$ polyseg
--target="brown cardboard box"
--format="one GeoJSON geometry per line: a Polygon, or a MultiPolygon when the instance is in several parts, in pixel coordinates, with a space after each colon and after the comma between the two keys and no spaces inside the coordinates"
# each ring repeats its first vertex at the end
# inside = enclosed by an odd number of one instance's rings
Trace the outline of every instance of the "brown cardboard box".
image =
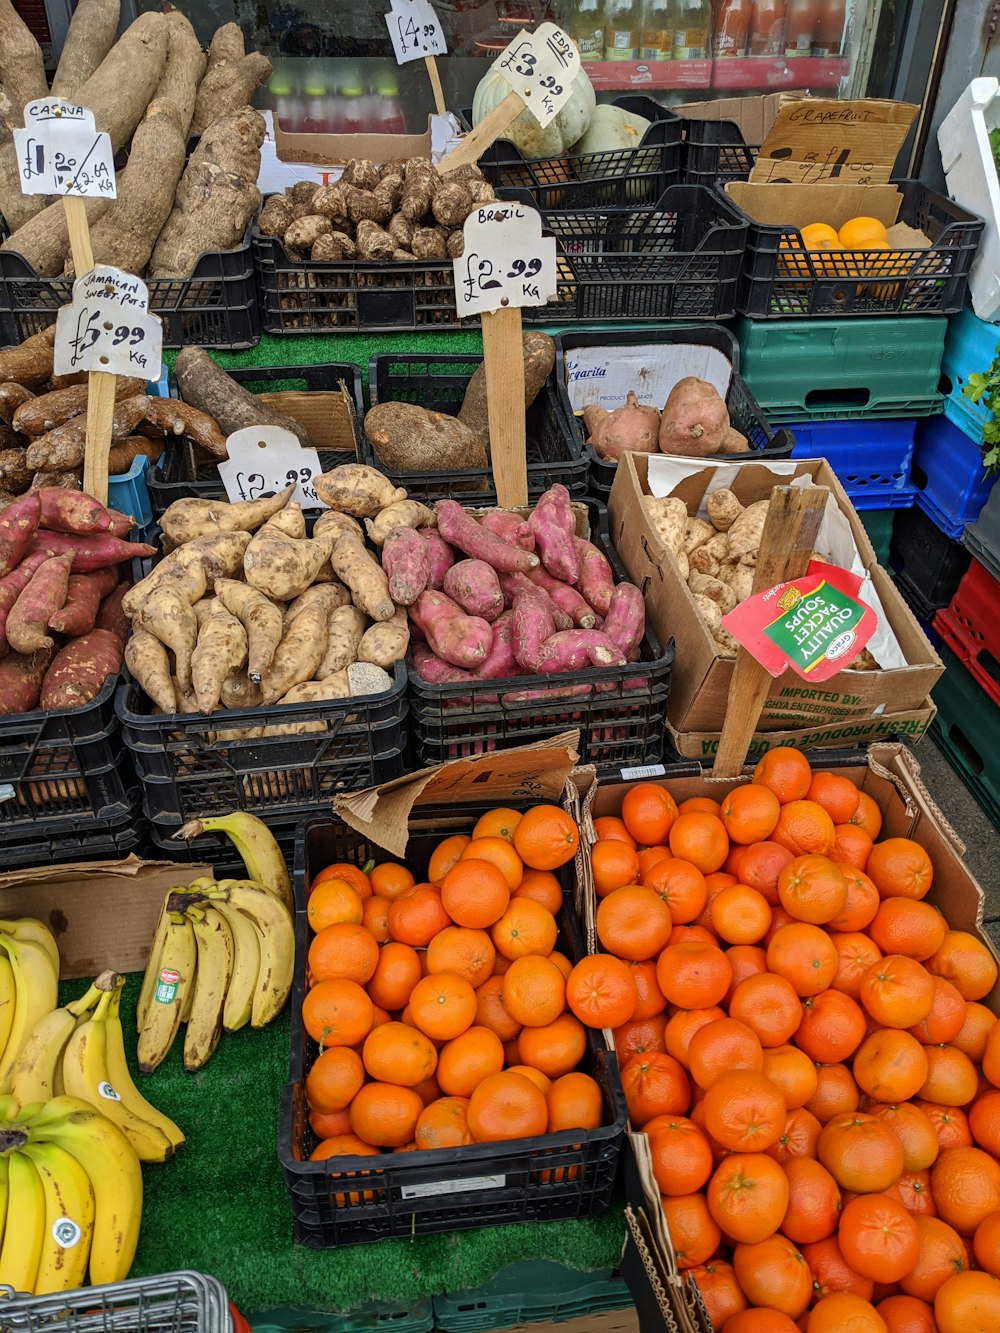
{"type": "Polygon", "coordinates": [[[670,108],[677,114],[687,119],[706,121],[730,121],[737,125],[747,145],[753,147],[760,146],[771,129],[780,109],[792,101],[800,100],[803,95],[794,93],[772,93],[757,97],[737,98],[721,98],[708,101],[682,104],[670,108]]]}
{"type": "Polygon", "coordinates": [[[350,453],[359,458],[358,424],[353,399],[342,383],[337,391],[280,391],[257,395],[260,400],[277,411],[288,415],[307,430],[312,447],[318,450],[350,453]]]}
{"type": "MultiPolygon", "coordinates": [[[[630,577],[644,592],[648,618],[661,642],[674,638],[676,651],[667,711],[670,724],[677,733],[719,733],[725,718],[734,662],[720,656],[672,556],[661,543],[642,506],[648,466],[647,455],[627,453],[619,464],[608,502],[611,538],[630,577]]],[[[790,670],[771,682],[757,731],[771,733],[808,729],[810,734],[821,733],[835,723],[876,723],[887,714],[924,714],[928,708],[928,695],[945,669],[886,572],[878,566],[872,545],[847,496],[829,465],[824,460],[799,460],[792,475],[809,475],[816,484],[830,488],[842,513],[846,515],[865,569],[869,570],[892,629],[909,665],[904,668],[867,672],[845,670],[815,687],[790,670]]],[[[788,484],[789,477],[771,471],[765,463],[726,464],[733,478],[729,484],[744,504],[768,497],[774,485],[788,484]]],[[[709,459],[704,470],[685,480],[673,493],[686,500],[691,514],[695,514],[714,466],[709,459]]]]}
{"type": "Polygon", "coordinates": [[[147,862],[131,857],[124,860],[27,868],[0,874],[0,914],[6,919],[29,915],[43,921],[54,934],[60,952],[60,975],[61,979],[92,978],[107,968],[124,973],[144,969],[166,892],[212,872],[211,865],[195,863],[147,862]]]}
{"type": "MultiPolygon", "coordinates": [[[[926,733],[938,710],[929,697],[923,708],[902,712],[885,712],[881,716],[777,731],[755,732],[751,739],[747,755],[748,760],[755,760],[766,751],[781,746],[804,750],[827,748],[853,748],[894,737],[904,737],[915,743],[926,733]]],[[[672,746],[681,757],[710,762],[718,750],[719,733],[679,732],[668,724],[667,728],[672,746]]]]}

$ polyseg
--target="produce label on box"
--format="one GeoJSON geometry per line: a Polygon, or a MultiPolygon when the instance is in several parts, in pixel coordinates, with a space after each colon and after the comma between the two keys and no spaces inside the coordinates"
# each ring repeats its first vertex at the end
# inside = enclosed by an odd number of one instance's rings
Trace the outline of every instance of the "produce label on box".
{"type": "Polygon", "coordinates": [[[543,305],[557,294],[555,238],[541,236],[541,215],[529,206],[497,202],[476,209],[464,222],[464,254],[453,262],[457,312],[460,317],[491,312],[503,308],[543,305]]]}
{"type": "Polygon", "coordinates": [[[624,346],[608,345],[567,349],[565,353],[566,388],[573,411],[579,415],[587,406],[596,405],[611,410],[624,405],[628,391],[632,388],[641,404],[662,408],[674,386],[685,377],[694,376],[712,384],[722,398],[726,399],[732,375],[732,366],[724,354],[716,348],[687,344],[654,343],[624,346]]]}
{"type": "Polygon", "coordinates": [[[839,567],[811,559],[805,575],[749,597],[721,619],[723,625],[774,678],[790,668],[809,681],[824,681],[842,671],[858,656],[876,630],[876,616],[871,607],[856,598],[863,580],[839,567]]]}
{"type": "Polygon", "coordinates": [[[552,23],[543,23],[531,34],[516,37],[492,65],[490,69],[500,75],[521,98],[528,109],[543,128],[551,122],[572,94],[572,85],[581,68],[580,56],[576,46],[563,30],[552,23]]]}
{"type": "Polygon", "coordinates": [[[158,380],[161,372],[162,326],[159,317],[148,311],[148,288],[140,278],[108,265],[97,265],[93,270],[75,280],[71,305],[60,308],[57,317],[53,369],[58,376],[88,371],[158,380]]]}
{"type": "Polygon", "coordinates": [[[299,504],[303,509],[323,509],[327,507],[315,491],[312,479],[323,471],[316,449],[306,449],[290,430],[273,426],[245,427],[227,437],[228,460],[218,464],[218,471],[231,503],[273,494],[294,483],[296,488],[292,493],[291,502],[299,504]]]}
{"type": "Polygon", "coordinates": [[[84,107],[56,98],[42,98],[28,103],[24,109],[25,128],[13,131],[21,191],[26,195],[47,194],[116,198],[116,187],[113,154],[110,135],[96,131],[93,113],[84,107]]]}

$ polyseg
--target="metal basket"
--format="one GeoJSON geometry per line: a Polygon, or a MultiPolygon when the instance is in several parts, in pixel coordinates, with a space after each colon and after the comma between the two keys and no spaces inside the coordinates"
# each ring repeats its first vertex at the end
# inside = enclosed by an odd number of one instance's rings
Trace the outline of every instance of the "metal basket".
{"type": "Polygon", "coordinates": [[[37,1297],[16,1293],[9,1287],[0,1287],[0,1329],[5,1333],[40,1333],[44,1330],[61,1333],[229,1333],[231,1327],[227,1293],[216,1278],[193,1272],[182,1271],[37,1297]]]}

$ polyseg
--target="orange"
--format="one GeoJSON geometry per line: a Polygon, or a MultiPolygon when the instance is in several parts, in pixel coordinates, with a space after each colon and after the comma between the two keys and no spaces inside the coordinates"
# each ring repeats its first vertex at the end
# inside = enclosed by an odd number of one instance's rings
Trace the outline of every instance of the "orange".
{"type": "Polygon", "coordinates": [[[673,1057],[661,1052],[652,1052],[634,1056],[621,1068],[621,1078],[630,1120],[635,1128],[641,1128],[655,1117],[665,1115],[681,1115],[687,1111],[691,1100],[691,1086],[685,1070],[673,1057]]]}
{"type": "Polygon", "coordinates": [[[545,1097],[541,1091],[532,1081],[518,1073],[507,1071],[490,1075],[481,1081],[470,1097],[467,1115],[470,1132],[476,1142],[494,1142],[541,1135],[547,1131],[548,1113],[545,1097]]]}
{"type": "Polygon", "coordinates": [[[722,1018],[698,1028],[692,1037],[688,1047],[688,1067],[697,1085],[702,1088],[709,1088],[720,1075],[732,1070],[760,1071],[763,1065],[763,1055],[760,1041],[749,1027],[733,1018],[722,1018]]]}
{"type": "Polygon", "coordinates": [[[868,935],[859,930],[844,933],[834,932],[829,936],[836,950],[838,961],[836,975],[831,983],[832,987],[855,999],[859,997],[862,978],[871,966],[882,958],[880,951],[868,935]]]}
{"type": "Polygon", "coordinates": [[[787,1108],[792,1109],[803,1106],[815,1094],[818,1084],[817,1066],[802,1051],[791,1044],[764,1049],[762,1073],[781,1093],[787,1108]]]}
{"type": "Polygon", "coordinates": [[[334,924],[361,924],[363,917],[363,900],[354,887],[340,877],[315,881],[307,903],[307,917],[311,928],[315,933],[334,924]]]}
{"type": "Polygon", "coordinates": [[[897,1279],[904,1293],[932,1303],[938,1290],[948,1278],[969,1268],[968,1258],[963,1240],[953,1228],[938,1218],[920,1216],[913,1219],[919,1239],[919,1253],[911,1269],[897,1279]]]}
{"type": "Polygon", "coordinates": [[[725,998],[726,1005],[730,1003],[737,987],[743,980],[766,972],[766,951],[759,945],[734,945],[726,951],[732,970],[732,979],[725,998]]]}
{"type": "Polygon", "coordinates": [[[598,840],[617,840],[623,842],[633,850],[637,850],[636,840],[629,832],[623,821],[619,817],[611,816],[603,816],[593,819],[593,827],[598,840]]]}
{"type": "Polygon", "coordinates": [[[362,923],[378,944],[384,944],[390,940],[388,921],[388,915],[391,904],[389,900],[376,895],[370,895],[363,903],[362,923]]]}
{"type": "Polygon", "coordinates": [[[740,877],[742,882],[762,893],[772,906],[778,903],[777,881],[781,871],[793,858],[793,854],[786,848],[772,841],[766,841],[745,848],[740,860],[740,877]]]}
{"type": "MultiPolygon", "coordinates": [[[[378,1155],[378,1149],[364,1142],[353,1133],[343,1133],[328,1138],[319,1143],[310,1155],[310,1161],[326,1161],[347,1156],[365,1156],[378,1155]]],[[[351,1195],[351,1201],[356,1202],[359,1196],[351,1195]]],[[[337,1196],[341,1201],[342,1206],[344,1196],[337,1196]]]]}
{"type": "Polygon", "coordinates": [[[427,877],[430,882],[440,884],[446,875],[459,861],[462,853],[472,839],[466,834],[456,834],[444,839],[436,846],[429,859],[427,877]]]}
{"type": "Polygon", "coordinates": [[[631,885],[614,890],[598,904],[595,921],[597,937],[604,949],[622,959],[636,961],[651,959],[660,953],[666,945],[672,928],[670,911],[663,899],[653,890],[639,885],[631,885]]]}
{"type": "Polygon", "coordinates": [[[420,884],[405,890],[391,902],[388,917],[389,932],[393,940],[419,948],[427,946],[434,936],[451,924],[452,918],[443,905],[441,893],[430,884],[420,884]]]}
{"type": "Polygon", "coordinates": [[[849,996],[838,990],[831,988],[805,1000],[801,1007],[801,1020],[794,1034],[794,1043],[816,1063],[831,1064],[849,1060],[863,1040],[866,1032],[866,1017],[860,1006],[849,996]]]}
{"type": "Polygon", "coordinates": [[[582,1058],[586,1048],[586,1036],[584,1027],[574,1015],[565,1013],[544,1027],[523,1028],[517,1039],[519,1062],[533,1066],[551,1078],[557,1078],[572,1071],[582,1058]]]}
{"type": "Polygon", "coordinates": [[[390,1011],[402,1010],[406,1005],[414,988],[422,975],[420,957],[414,949],[407,945],[391,941],[380,949],[378,962],[374,973],[368,983],[368,993],[373,1002],[390,1011]]]}
{"type": "Polygon", "coordinates": [[[539,1070],[531,1066],[519,1064],[507,1066],[507,1072],[519,1073],[530,1081],[545,1094],[552,1085],[553,1080],[539,1070]]]}
{"type": "Polygon", "coordinates": [[[721,811],[721,803],[709,797],[690,797],[677,804],[678,813],[700,812],[713,814],[718,816],[721,811]]]}
{"type": "Polygon", "coordinates": [[[539,902],[555,916],[562,907],[563,898],[562,889],[559,881],[553,873],[548,871],[526,870],[512,897],[527,897],[539,902]]]}
{"type": "Polygon", "coordinates": [[[887,1333],[938,1333],[932,1307],[924,1302],[906,1295],[893,1295],[879,1302],[876,1307],[886,1326],[887,1333]]]}
{"type": "Polygon", "coordinates": [[[765,1240],[778,1229],[787,1207],[789,1191],[787,1181],[781,1167],[770,1157],[763,1153],[733,1153],[719,1163],[708,1184],[707,1201],[709,1210],[716,1223],[734,1242],[752,1244],[765,1240]]]}
{"type": "Polygon", "coordinates": [[[793,852],[796,857],[808,854],[829,855],[833,848],[835,840],[834,824],[827,812],[814,802],[807,800],[797,800],[783,805],[776,825],[771,835],[771,840],[793,852]]]}
{"type": "Polygon", "coordinates": [[[862,1194],[854,1198],[844,1206],[838,1230],[838,1241],[845,1260],[858,1273],[883,1283],[897,1282],[912,1270],[920,1253],[920,1235],[916,1222],[901,1204],[882,1194],[862,1194]]]}
{"type": "Polygon", "coordinates": [[[804,248],[813,251],[835,250],[841,248],[837,230],[825,223],[812,223],[801,227],[800,234],[804,248]]]}
{"type": "Polygon", "coordinates": [[[720,1076],[707,1088],[704,1099],[705,1127],[713,1139],[722,1146],[738,1153],[763,1152],[778,1140],[785,1125],[786,1107],[781,1093],[763,1074],[747,1069],[737,1069],[720,1076]]]}
{"type": "Polygon", "coordinates": [[[374,894],[393,900],[408,889],[413,887],[416,881],[411,872],[405,867],[395,863],[383,863],[374,867],[368,875],[374,894]]]}
{"type": "Polygon", "coordinates": [[[931,1169],[931,1186],[939,1216],[963,1236],[972,1236],[979,1224],[992,1213],[1000,1210],[1000,1165],[992,1156],[976,1147],[957,1147],[943,1151],[931,1169]]]}
{"type": "Polygon", "coordinates": [[[612,891],[639,881],[640,871],[638,856],[635,850],[618,840],[596,841],[591,851],[591,868],[597,897],[602,898],[612,891]]]}
{"type": "Polygon", "coordinates": [[[822,807],[830,817],[835,825],[847,823],[858,810],[860,792],[857,787],[846,777],[825,771],[820,771],[813,774],[806,798],[822,807]]]}
{"type": "Polygon", "coordinates": [[[415,1145],[418,1150],[461,1147],[474,1142],[467,1123],[468,1100],[461,1097],[442,1097],[425,1106],[416,1123],[414,1134],[415,1145]]]}
{"type": "Polygon", "coordinates": [[[788,1042],[796,1031],[802,1018],[802,1009],[794,988],[785,978],[766,971],[746,978],[739,983],[732,994],[729,1005],[730,1020],[737,1020],[751,1031],[762,1047],[778,1047],[788,1042]]]}
{"type": "Polygon", "coordinates": [[[782,1235],[775,1235],[757,1243],[736,1245],[733,1254],[733,1265],[740,1285],[749,1300],[755,1305],[778,1311],[792,1318],[798,1318],[809,1305],[812,1294],[812,1278],[802,1254],[791,1240],[782,1235]]]}
{"type": "Polygon", "coordinates": [[[426,951],[426,966],[428,974],[440,972],[451,972],[464,977],[474,988],[478,988],[491,976],[495,959],[495,950],[486,931],[456,926],[448,926],[437,933],[428,943],[426,951]]]}
{"type": "MultiPolygon", "coordinates": [[[[582,959],[572,970],[564,988],[565,1001],[575,1016],[588,1027],[617,1028],[634,1017],[638,998],[636,982],[632,969],[619,959],[608,954],[595,954],[582,959]]],[[[655,987],[655,967],[652,983],[655,987]]],[[[511,972],[520,964],[514,963],[511,972]]]]}
{"type": "Polygon", "coordinates": [[[490,977],[476,989],[477,1004],[474,1021],[477,1025],[487,1027],[498,1035],[503,1042],[510,1041],[517,1037],[523,1025],[512,1017],[507,1010],[502,997],[504,976],[495,975],[490,977]]]}
{"type": "Polygon", "coordinates": [[[441,1090],[436,1080],[432,1077],[416,1085],[414,1090],[420,1095],[425,1107],[441,1097],[441,1090]]]}
{"type": "Polygon", "coordinates": [[[981,1063],[987,1046],[989,1033],[997,1021],[996,1016],[984,1005],[968,1000],[965,1003],[965,1019],[959,1033],[952,1039],[952,1044],[969,1056],[974,1062],[981,1063]]]}
{"type": "Polygon", "coordinates": [[[781,1164],[795,1157],[814,1157],[822,1125],[804,1106],[789,1111],[781,1134],[776,1142],[766,1152],[781,1164]]]}
{"type": "Polygon", "coordinates": [[[903,955],[888,955],[871,965],[862,976],[859,989],[860,1002],[875,1022],[887,1027],[908,1028],[920,1022],[929,1014],[934,998],[933,978],[921,964],[903,955]]]}
{"type": "Polygon", "coordinates": [[[472,835],[473,839],[489,837],[499,837],[512,844],[515,831],[521,818],[521,813],[510,808],[498,807],[483,814],[474,827],[472,835]]]}
{"type": "Polygon", "coordinates": [[[728,1318],[748,1308],[748,1303],[736,1279],[735,1272],[731,1265],[720,1260],[710,1259],[707,1263],[687,1270],[687,1279],[696,1283],[713,1329],[721,1329],[728,1318]]]}
{"type": "Polygon", "coordinates": [[[640,870],[640,876],[644,878],[657,862],[671,857],[669,847],[664,844],[652,847],[640,848],[637,853],[640,870]]]}
{"type": "Polygon", "coordinates": [[[877,219],[865,216],[858,216],[847,221],[839,227],[838,238],[843,249],[862,250],[887,247],[889,243],[885,226],[877,219]]]}
{"type": "Polygon", "coordinates": [[[702,1027],[709,1023],[727,1016],[719,1006],[692,1010],[679,1009],[661,1029],[662,1039],[660,1049],[664,1049],[687,1067],[689,1045],[695,1033],[702,1027]]]}
{"type": "MultiPolygon", "coordinates": [[[[564,979],[568,979],[570,972],[572,971],[573,965],[567,956],[563,953],[554,949],[547,956],[549,961],[553,963],[563,975],[564,979]]],[[[508,962],[505,970],[509,970],[509,962],[508,962]]]]}
{"type": "MultiPolygon", "coordinates": [[[[953,1041],[961,1032],[966,1020],[966,1004],[957,988],[941,977],[933,977],[934,997],[930,1011],[924,1019],[909,1030],[925,1045],[934,1045],[951,1042],[959,1049],[953,1041]]],[[[919,907],[924,904],[912,904],[919,907]]],[[[968,1050],[962,1053],[968,1055],[968,1050]]]]}
{"type": "Polygon", "coordinates": [[[872,849],[873,841],[866,832],[853,823],[835,824],[835,838],[831,858],[837,863],[843,863],[864,871],[872,849]]]}
{"type": "Polygon", "coordinates": [[[434,1076],[438,1058],[436,1049],[430,1040],[417,1029],[401,1022],[388,1022],[373,1029],[365,1040],[362,1056],[367,1073],[373,1080],[408,1087],[415,1087],[434,1076]]]}
{"type": "Polygon", "coordinates": [[[483,1079],[502,1070],[504,1063],[503,1044],[493,1031],[483,1027],[470,1026],[467,1030],[444,1045],[439,1052],[435,1076],[443,1093],[450,1096],[469,1097],[483,1079]]]}
{"type": "MultiPolygon", "coordinates": [[[[310,1110],[308,1118],[310,1126],[319,1140],[350,1133],[350,1117],[346,1108],[340,1111],[327,1113],[310,1110]]],[[[346,1050],[349,1048],[334,1048],[338,1050],[346,1050]]],[[[357,1054],[352,1050],[350,1054],[357,1054]]]]}
{"type": "Polygon", "coordinates": [[[827,856],[816,854],[798,855],[779,873],[778,892],[782,906],[794,919],[820,926],[831,921],[842,912],[847,900],[847,885],[842,873],[827,856]]]}
{"type": "Polygon", "coordinates": [[[926,1113],[932,1124],[938,1139],[940,1149],[944,1152],[947,1148],[972,1146],[973,1139],[967,1116],[960,1108],[946,1106],[920,1099],[914,1103],[926,1113]]]}
{"type": "Polygon", "coordinates": [[[546,958],[530,955],[515,960],[502,978],[502,999],[507,1012],[521,1025],[542,1026],[552,1021],[563,1012],[566,1002],[566,981],[557,967],[546,958]]]}
{"type": "Polygon", "coordinates": [[[850,1070],[843,1064],[817,1066],[817,1088],[815,1093],[805,1104],[805,1109],[815,1116],[822,1124],[826,1124],[836,1116],[857,1109],[860,1102],[860,1091],[850,1070]]]}
{"type": "Polygon", "coordinates": [[[538,870],[555,870],[572,859],[579,844],[579,832],[573,819],[559,807],[551,804],[533,806],[523,814],[514,831],[514,847],[522,862],[528,867],[538,870]]]}
{"type": "Polygon", "coordinates": [[[922,899],[930,889],[933,878],[933,868],[926,850],[918,843],[911,839],[903,837],[894,837],[875,844],[866,867],[866,872],[876,885],[883,897],[896,895],[914,899],[922,899]]]}
{"type": "Polygon", "coordinates": [[[747,1308],[732,1315],[724,1326],[725,1333],[800,1333],[800,1325],[782,1313],[766,1308],[747,1308]]]}
{"type": "Polygon", "coordinates": [[[652,959],[638,962],[630,962],[627,966],[636,991],[636,998],[633,1010],[629,1017],[641,1019],[652,1017],[662,1012],[666,1007],[666,1000],[659,988],[656,978],[656,964],[652,959]]]}
{"type": "Polygon", "coordinates": [[[712,1149],[706,1136],[690,1119],[679,1115],[662,1115],[646,1124],[644,1131],[648,1138],[653,1175],[660,1192],[667,1195],[685,1195],[700,1190],[707,1182],[714,1168],[712,1149]]]}
{"type": "Polygon", "coordinates": [[[650,1050],[664,1050],[665,1014],[660,1014],[646,1020],[630,1020],[614,1030],[615,1048],[620,1064],[631,1055],[643,1053],[650,1050]]]}
{"type": "Polygon", "coordinates": [[[720,817],[730,841],[742,845],[766,841],[777,823],[781,808],[778,799],[770,788],[756,782],[734,788],[722,802],[720,817]]]}
{"type": "Polygon", "coordinates": [[[510,890],[504,874],[491,862],[479,859],[460,859],[444,876],[441,882],[441,904],[454,924],[469,928],[482,929],[493,925],[502,915],[510,900],[510,890]]]}
{"type": "Polygon", "coordinates": [[[658,893],[664,900],[670,911],[672,922],[686,924],[695,920],[706,906],[708,894],[704,874],[689,861],[667,856],[641,876],[641,883],[658,893]]]}
{"type": "Polygon", "coordinates": [[[364,1068],[361,1059],[355,1051],[345,1047],[337,1047],[323,1051],[311,1067],[306,1079],[306,1097],[311,1110],[326,1114],[342,1111],[347,1107],[364,1081],[364,1068]]]}
{"type": "Polygon", "coordinates": [[[935,1129],[928,1115],[918,1106],[911,1102],[902,1102],[894,1104],[873,1104],[869,1112],[889,1126],[899,1141],[904,1153],[904,1173],[913,1173],[927,1170],[938,1156],[939,1148],[935,1129]]]}
{"type": "Polygon", "coordinates": [[[877,1192],[893,1185],[903,1173],[903,1150],[889,1127],[874,1117],[860,1112],[846,1112],[834,1117],[824,1125],[817,1147],[818,1157],[843,1188],[858,1193],[877,1192]]]}
{"type": "Polygon", "coordinates": [[[928,1064],[927,1076],[917,1095],[922,1099],[958,1107],[968,1105],[976,1097],[979,1084],[976,1068],[966,1055],[949,1045],[934,1045],[925,1047],[928,1064]]]}
{"type": "Polygon", "coordinates": [[[302,1003],[302,1020],[307,1032],[319,1045],[321,1049],[334,1046],[356,1046],[366,1037],[371,1028],[374,1015],[372,1001],[357,982],[341,979],[319,981],[307,991],[302,1003]]]}
{"type": "Polygon", "coordinates": [[[805,1325],[806,1333],[841,1333],[849,1329],[851,1333],[887,1333],[885,1322],[871,1303],[852,1293],[838,1292],[823,1298],[813,1308],[805,1325]]]}
{"type": "Polygon", "coordinates": [[[331,879],[338,879],[347,883],[358,895],[363,901],[372,895],[372,887],[367,873],[352,863],[338,862],[323,868],[310,882],[310,894],[319,885],[331,879]]]}
{"type": "Polygon", "coordinates": [[[934,1302],[934,1311],[939,1333],[985,1333],[1000,1327],[1000,1281],[990,1273],[971,1271],[953,1276],[939,1289],[934,1302]]]}
{"type": "Polygon", "coordinates": [[[864,830],[873,841],[878,838],[882,825],[882,814],[878,805],[870,795],[863,791],[859,791],[859,801],[857,809],[849,821],[864,830]]]}
{"type": "Polygon", "coordinates": [[[591,1129],[601,1126],[603,1111],[603,1096],[599,1085],[591,1076],[581,1072],[571,1072],[553,1081],[545,1094],[548,1114],[547,1133],[553,1133],[573,1129],[591,1129]]]}
{"type": "Polygon", "coordinates": [[[723,864],[729,851],[729,842],[725,827],[721,819],[713,815],[698,812],[678,816],[671,826],[669,834],[669,846],[674,857],[689,861],[704,874],[718,871],[723,864]]]}
{"type": "Polygon", "coordinates": [[[767,787],[775,794],[782,805],[805,798],[812,778],[812,773],[808,762],[800,752],[789,747],[777,747],[767,752],[758,762],[753,772],[753,781],[767,787]]]}
{"type": "Polygon", "coordinates": [[[769,970],[787,979],[799,996],[803,998],[818,994],[830,986],[836,974],[838,962],[837,952],[829,936],[817,926],[808,923],[794,922],[780,928],[772,937],[767,947],[767,962],[769,970]]]}
{"type": "Polygon", "coordinates": [[[372,935],[360,924],[339,923],[322,928],[312,939],[307,956],[307,964],[312,977],[317,981],[338,978],[348,979],[363,984],[373,976],[379,959],[379,947],[372,935]]]}
{"type": "Polygon", "coordinates": [[[665,844],[672,826],[677,817],[677,806],[669,792],[654,783],[640,782],[628,788],[622,802],[621,817],[628,831],[640,846],[650,847],[665,844]]]}
{"type": "Polygon", "coordinates": [[[363,1141],[375,1147],[399,1147],[412,1141],[417,1121],[424,1108],[422,1100],[413,1089],[378,1082],[364,1084],[355,1097],[350,1108],[352,1131],[363,1141]]]}
{"type": "Polygon", "coordinates": [[[874,1283],[851,1268],[843,1257],[836,1235],[818,1242],[803,1246],[803,1254],[812,1274],[815,1297],[818,1301],[837,1293],[843,1292],[867,1300],[873,1296],[874,1283]]]}
{"type": "Polygon", "coordinates": [[[983,943],[970,933],[958,930],[948,930],[940,947],[927,962],[928,971],[953,983],[967,1001],[978,1001],[989,993],[997,979],[997,965],[992,954],[983,943]]]}
{"type": "Polygon", "coordinates": [[[486,836],[474,838],[462,851],[459,862],[474,859],[491,863],[501,872],[511,893],[517,890],[524,873],[524,866],[512,843],[500,836],[492,837],[486,836]]]}
{"type": "Polygon", "coordinates": [[[448,1041],[457,1037],[471,1026],[476,1013],[477,1003],[476,992],[466,979],[450,972],[427,975],[415,984],[409,999],[408,1006],[411,1022],[427,1036],[436,1041],[448,1041]]]}
{"type": "Polygon", "coordinates": [[[832,1234],[838,1225],[841,1195],[840,1189],[833,1177],[819,1162],[807,1157],[789,1159],[782,1167],[789,1185],[789,1203],[781,1225],[781,1232],[796,1244],[814,1243],[832,1234]]]}
{"type": "Polygon", "coordinates": [[[875,1031],[863,1041],[853,1059],[852,1072],[861,1090],[878,1102],[895,1103],[908,1100],[919,1092],[927,1076],[928,1064],[927,1049],[907,1032],[890,1028],[884,1028],[875,1031]]]}
{"type": "Polygon", "coordinates": [[[700,1192],[687,1195],[662,1198],[662,1207],[673,1245],[678,1268],[682,1271],[695,1265],[703,1263],[713,1255],[721,1240],[721,1232],[710,1213],[704,1197],[700,1192]]]}
{"type": "Polygon", "coordinates": [[[990,1090],[979,1095],[967,1112],[969,1126],[976,1144],[995,1157],[1000,1157],[1000,1090],[990,1090]]]}
{"type": "Polygon", "coordinates": [[[713,928],[721,940],[734,945],[755,943],[766,935],[772,919],[771,909],[763,895],[756,890],[742,884],[738,884],[721,890],[713,899],[711,909],[713,928]]]}
{"type": "Polygon", "coordinates": [[[717,1004],[724,998],[732,978],[732,969],[723,951],[713,945],[696,941],[667,945],[657,960],[657,981],[668,1002],[687,1008],[707,1008],[717,1004]]]}
{"type": "Polygon", "coordinates": [[[516,898],[511,900],[499,918],[491,927],[491,938],[498,953],[511,961],[530,954],[546,956],[551,953],[556,943],[558,928],[552,913],[531,898],[516,898]]]}
{"type": "Polygon", "coordinates": [[[994,1212],[984,1219],[976,1229],[973,1239],[973,1248],[975,1259],[980,1267],[997,1276],[1000,1269],[1000,1212],[994,1212]]]}

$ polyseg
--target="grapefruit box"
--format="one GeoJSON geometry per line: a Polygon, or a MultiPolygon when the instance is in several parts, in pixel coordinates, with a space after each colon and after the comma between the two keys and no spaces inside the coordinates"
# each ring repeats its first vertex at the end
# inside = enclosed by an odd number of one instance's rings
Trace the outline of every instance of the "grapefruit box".
{"type": "MultiPolygon", "coordinates": [[[[920,843],[929,854],[934,870],[933,883],[924,901],[941,910],[952,929],[967,931],[983,942],[1000,965],[1000,954],[983,928],[984,892],[963,861],[964,846],[928,793],[921,778],[919,764],[908,747],[900,743],[881,743],[832,761],[838,775],[847,777],[876,802],[883,817],[882,837],[908,837],[920,843]]],[[[624,1163],[627,1241],[621,1269],[633,1292],[643,1333],[713,1333],[695,1285],[684,1282],[676,1261],[652,1172],[647,1139],[643,1133],[627,1130],[624,1163]]],[[[589,784],[582,769],[575,775],[580,797],[582,855],[577,858],[577,871],[585,879],[578,892],[593,949],[596,896],[590,871],[589,852],[596,840],[593,822],[597,817],[620,814],[623,797],[637,783],[589,784]]],[[[720,800],[734,788],[751,780],[752,769],[748,767],[741,778],[714,779],[707,770],[699,777],[651,779],[656,785],[668,790],[677,803],[695,796],[720,800]]],[[[981,1003],[1000,1013],[1000,980],[981,1003]]]]}

